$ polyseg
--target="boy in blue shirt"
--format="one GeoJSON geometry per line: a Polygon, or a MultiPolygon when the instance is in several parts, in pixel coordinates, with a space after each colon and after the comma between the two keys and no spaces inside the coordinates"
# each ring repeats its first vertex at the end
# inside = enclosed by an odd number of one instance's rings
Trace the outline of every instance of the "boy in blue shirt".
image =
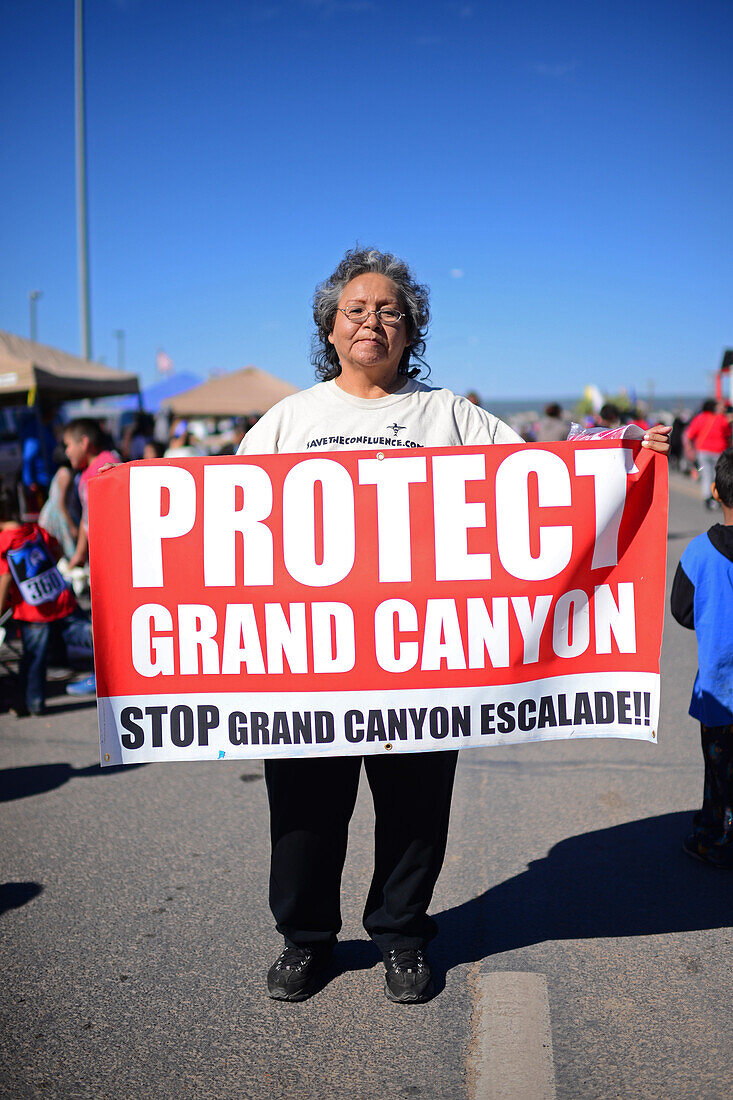
{"type": "Polygon", "coordinates": [[[683,626],[694,629],[697,635],[699,668],[694,684],[689,713],[700,722],[705,772],[703,805],[693,818],[693,831],[683,842],[683,850],[691,856],[718,868],[733,868],[733,448],[721,453],[716,465],[711,495],[722,507],[724,521],[695,538],[684,551],[674,579],[671,597],[671,610],[676,620],[683,626]]]}

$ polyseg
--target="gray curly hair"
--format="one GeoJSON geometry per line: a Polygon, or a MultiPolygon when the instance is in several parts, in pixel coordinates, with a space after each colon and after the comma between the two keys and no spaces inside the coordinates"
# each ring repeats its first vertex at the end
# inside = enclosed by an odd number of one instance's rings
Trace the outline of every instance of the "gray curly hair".
{"type": "Polygon", "coordinates": [[[429,288],[416,281],[408,265],[393,254],[381,252],[375,248],[356,248],[347,251],[332,274],[316,287],[313,302],[313,313],[316,329],[313,337],[311,358],[316,370],[316,375],[324,382],[339,376],[341,369],[337,352],[328,337],[333,330],[339,300],[346,285],[353,279],[363,274],[374,273],[384,275],[395,284],[405,316],[408,342],[398,367],[399,373],[416,378],[423,366],[429,374],[429,367],[422,357],[425,351],[427,331],[430,317],[429,308],[429,288]],[[418,366],[410,366],[411,359],[416,359],[418,366]]]}

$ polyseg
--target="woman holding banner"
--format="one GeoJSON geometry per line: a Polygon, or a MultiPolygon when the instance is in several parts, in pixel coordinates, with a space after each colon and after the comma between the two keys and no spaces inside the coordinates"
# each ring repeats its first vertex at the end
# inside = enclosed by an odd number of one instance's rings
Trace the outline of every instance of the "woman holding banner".
{"type": "MultiPolygon", "coordinates": [[[[420,1003],[432,997],[431,973],[423,951],[437,930],[427,912],[445,853],[457,750],[379,755],[265,760],[265,771],[271,815],[270,905],[286,947],[268,972],[268,993],[277,1000],[302,1001],[318,990],[321,975],[341,927],[340,888],[349,821],[354,811],[362,758],[375,807],[375,866],[363,916],[364,927],[384,956],[386,997],[401,1003],[420,1003]]],[[[357,249],[347,252],[332,275],[317,288],[314,300],[314,360],[320,383],[285,399],[264,415],[245,437],[237,453],[249,455],[320,450],[515,444],[523,441],[510,427],[465,398],[418,381],[429,317],[428,290],[416,282],[406,264],[391,254],[357,249]]],[[[649,430],[643,444],[662,453],[669,449],[664,428],[649,430]]]]}

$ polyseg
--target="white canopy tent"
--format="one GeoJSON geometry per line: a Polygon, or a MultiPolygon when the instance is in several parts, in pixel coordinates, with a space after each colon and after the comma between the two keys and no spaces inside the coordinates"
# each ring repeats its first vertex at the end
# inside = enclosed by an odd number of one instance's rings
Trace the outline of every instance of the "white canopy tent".
{"type": "Polygon", "coordinates": [[[35,404],[44,398],[57,405],[65,401],[125,394],[137,394],[139,390],[138,376],[133,373],[112,368],[0,330],[0,405],[35,404]]]}

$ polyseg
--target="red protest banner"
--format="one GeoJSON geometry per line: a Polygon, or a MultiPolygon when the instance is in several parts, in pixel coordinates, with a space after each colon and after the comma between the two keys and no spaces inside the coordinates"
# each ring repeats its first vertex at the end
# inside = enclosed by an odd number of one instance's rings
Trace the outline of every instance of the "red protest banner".
{"type": "Polygon", "coordinates": [[[653,740],[656,734],[666,551],[667,464],[632,442],[606,441],[541,445],[444,448],[404,452],[336,452],[131,463],[94,479],[90,487],[92,597],[102,758],[104,764],[157,760],[424,750],[564,737],[609,735],[653,740]]]}

